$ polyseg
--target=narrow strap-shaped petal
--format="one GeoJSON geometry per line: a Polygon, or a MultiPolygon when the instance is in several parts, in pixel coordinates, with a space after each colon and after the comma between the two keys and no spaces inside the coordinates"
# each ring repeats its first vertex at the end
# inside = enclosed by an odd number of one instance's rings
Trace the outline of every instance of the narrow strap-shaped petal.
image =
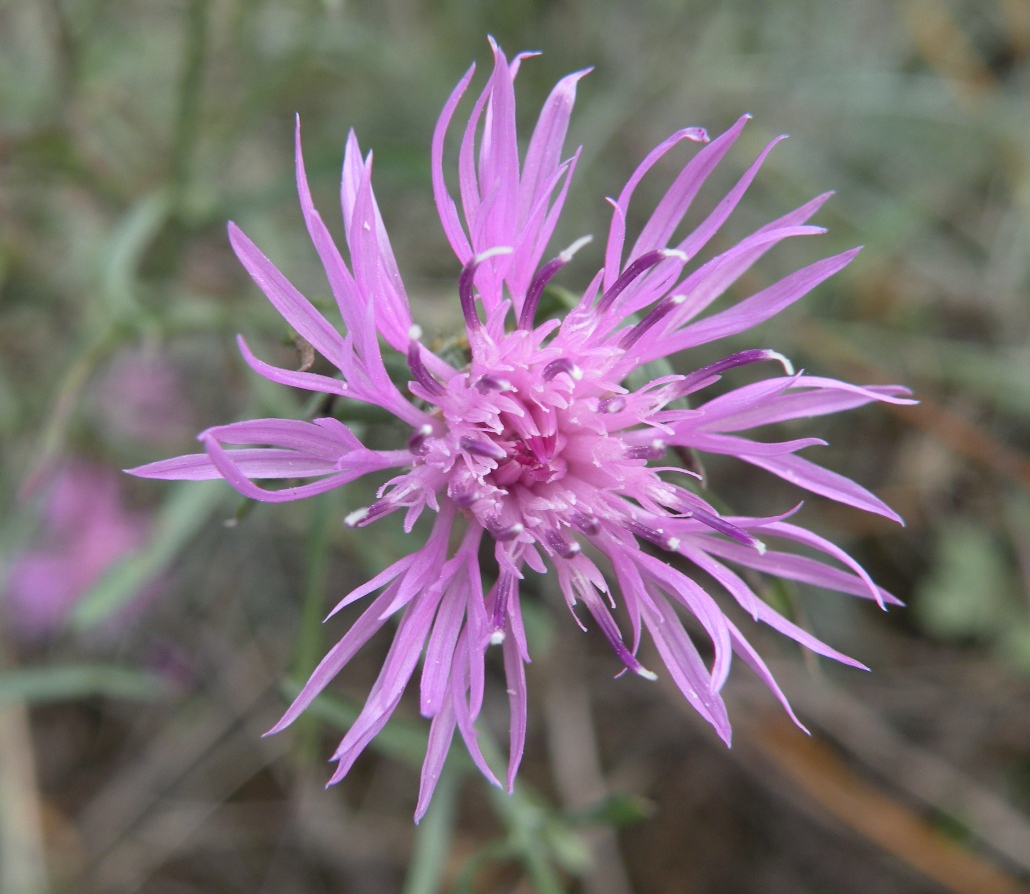
{"type": "Polygon", "coordinates": [[[653,607],[642,603],[642,616],[664,663],[677,686],[694,709],[711,724],[723,741],[729,744],[731,739],[731,728],[725,705],[718,691],[711,686],[711,679],[697,650],[675,612],[665,599],[656,599],[653,607]]]}
{"type": "Polygon", "coordinates": [[[723,432],[734,431],[801,418],[807,418],[849,410],[876,401],[902,405],[917,403],[910,398],[908,389],[892,386],[857,386],[835,380],[804,376],[791,385],[791,390],[753,404],[749,407],[724,415],[719,413],[718,398],[705,405],[705,417],[700,427],[723,432]]]}
{"type": "Polygon", "coordinates": [[[356,283],[374,309],[375,326],[390,345],[399,351],[406,351],[412,325],[409,304],[374,196],[371,183],[372,163],[371,154],[363,169],[355,198],[348,238],[356,283]]]}
{"type": "Polygon", "coordinates": [[[566,198],[580,153],[578,148],[573,157],[558,167],[549,181],[540,192],[538,199],[526,220],[522,223],[516,236],[512,259],[506,278],[515,308],[516,316],[520,315],[524,298],[556,225],[566,198]],[[561,186],[556,197],[550,201],[554,188],[561,181],[561,186]]]}
{"type": "MultiPolygon", "coordinates": [[[[244,476],[250,478],[290,478],[332,474],[338,472],[340,458],[356,451],[369,469],[380,464],[396,465],[397,456],[389,460],[385,454],[366,450],[349,430],[336,420],[325,420],[335,424],[330,426],[296,420],[256,419],[208,429],[203,435],[234,445],[275,445],[270,449],[232,450],[232,461],[244,476]]],[[[209,454],[201,453],[164,460],[134,469],[129,473],[142,477],[187,480],[208,480],[224,476],[209,454]]],[[[357,474],[364,474],[367,467],[361,466],[357,474]]]]}
{"type": "Polygon", "coordinates": [[[384,726],[395,709],[419,659],[438,600],[432,598],[431,593],[425,592],[406,607],[381,671],[362,710],[334,753],[332,759],[339,763],[330,780],[331,785],[345,776],[359,755],[384,726]]]}
{"type": "Polygon", "coordinates": [[[296,123],[295,142],[295,163],[297,187],[303,214],[309,235],[325,270],[333,294],[346,326],[352,330],[361,323],[366,299],[361,293],[313,202],[305,170],[301,144],[300,120],[298,115],[296,123]]]}
{"type": "Polygon", "coordinates": [[[774,147],[786,137],[782,135],[777,137],[767,145],[730,191],[720,201],[700,225],[696,228],[675,247],[692,259],[706,245],[712,235],[718,231],[737,205],[747,189],[753,181],[760,168],[774,147]]]}
{"type": "Polygon", "coordinates": [[[349,662],[361,647],[371,639],[385,623],[381,610],[388,598],[388,594],[383,594],[375,600],[349,628],[340,641],[330,649],[311,675],[279,722],[264,735],[272,735],[285,729],[302,713],[349,662]]]}
{"type": "Polygon", "coordinates": [[[733,436],[721,435],[695,430],[685,426],[672,437],[666,439],[666,443],[692,447],[703,452],[724,454],[734,456],[780,456],[813,446],[826,446],[827,441],[817,438],[805,438],[779,442],[759,442],[733,436]]]}
{"type": "Polygon", "coordinates": [[[901,517],[882,501],[867,490],[848,478],[830,471],[796,455],[767,456],[741,455],[741,459],[766,470],[798,486],[839,502],[878,514],[903,524],[901,517]]]}
{"type": "MultiPolygon", "coordinates": [[[[681,550],[684,555],[704,570],[712,574],[755,619],[761,621],[814,652],[842,663],[862,669],[867,669],[864,665],[837,651],[784,617],[756,595],[742,580],[719,563],[699,552],[686,548],[681,550]]],[[[730,619],[725,619],[728,626],[730,619]]]]}
{"type": "Polygon", "coordinates": [[[821,260],[791,274],[749,298],[725,310],[663,337],[637,353],[637,362],[644,363],[692,347],[737,334],[763,322],[798,300],[849,263],[858,252],[857,248],[821,260]]]}
{"type": "Polygon", "coordinates": [[[682,603],[700,622],[712,640],[715,655],[711,676],[711,685],[715,691],[720,690],[728,675],[731,657],[731,646],[725,622],[725,616],[711,597],[697,584],[686,575],[662,561],[641,551],[636,557],[636,561],[646,577],[668,594],[682,603]]]}
{"type": "MultiPolygon", "coordinates": [[[[203,440],[210,461],[226,481],[243,495],[264,502],[286,502],[326,492],[356,479],[372,469],[356,468],[348,471],[333,474],[313,483],[274,491],[269,491],[254,484],[246,475],[243,467],[234,458],[232,453],[225,451],[214,436],[204,435],[203,440]]],[[[294,477],[295,473],[276,477],[294,477]]],[[[282,470],[287,473],[291,471],[287,468],[282,470]]]]}
{"type": "Polygon", "coordinates": [[[472,671],[473,662],[480,664],[481,654],[471,656],[471,650],[477,647],[471,645],[472,638],[467,628],[460,636],[455,652],[456,659],[452,674],[452,702],[458,727],[469,754],[476,766],[488,781],[500,788],[501,784],[486,761],[478,741],[478,735],[473,723],[478,716],[481,699],[477,698],[475,680],[476,676],[472,671]],[[465,698],[468,691],[470,698],[465,698]]]}
{"type": "Polygon", "coordinates": [[[513,792],[515,780],[524,752],[527,723],[527,693],[525,669],[522,657],[509,619],[508,634],[502,645],[510,715],[510,737],[507,779],[507,789],[509,793],[513,792]]]}
{"type": "Polygon", "coordinates": [[[514,85],[510,68],[500,47],[491,39],[495,63],[490,83],[490,96],[480,155],[479,172],[480,189],[483,194],[494,193],[495,197],[484,233],[487,243],[484,248],[513,244],[518,214],[519,163],[516,135],[514,85]]]}
{"type": "Polygon", "coordinates": [[[468,227],[473,256],[484,250],[484,246],[476,243],[475,236],[476,225],[479,219],[479,211],[481,199],[479,176],[476,169],[475,154],[475,138],[477,129],[490,95],[492,81],[488,81],[475,103],[466,126],[459,148],[458,170],[459,178],[459,190],[464,216],[468,227]]]}
{"type": "Polygon", "coordinates": [[[427,811],[448,754],[456,726],[456,719],[452,701],[446,699],[439,712],[434,718],[430,728],[426,753],[421,772],[419,793],[415,813],[415,823],[418,823],[427,811]]]}
{"type": "MultiPolygon", "coordinates": [[[[769,549],[763,554],[729,541],[707,536],[699,544],[699,548],[705,552],[771,575],[868,599],[876,598],[870,592],[867,582],[855,575],[811,558],[769,549]]],[[[882,588],[876,587],[879,597],[885,604],[901,605],[900,601],[882,588]]]]}
{"type": "Polygon", "coordinates": [[[735,654],[754,671],[761,681],[775,696],[794,723],[805,733],[809,732],[795,714],[788,700],[764,661],[734,624],[727,620],[735,654]]]}
{"type": "Polygon", "coordinates": [[[575,102],[577,82],[592,69],[585,69],[563,77],[553,89],[544,104],[529,143],[519,187],[519,204],[518,223],[522,226],[529,216],[530,211],[537,203],[545,190],[544,186],[558,167],[571,113],[575,102]]]}
{"type": "Polygon", "coordinates": [[[816,549],[834,558],[847,566],[859,577],[865,582],[873,599],[883,608],[884,604],[879,589],[870,576],[858,562],[842,549],[824,538],[804,528],[785,521],[776,521],[764,526],[764,530],[816,549]]]}
{"type": "Polygon", "coordinates": [[[237,344],[246,363],[258,374],[271,381],[300,389],[328,394],[347,395],[349,391],[347,382],[319,374],[303,371],[289,370],[266,363],[255,356],[241,335],[237,335],[237,344]]]}
{"type": "Polygon", "coordinates": [[[616,280],[622,271],[622,254],[624,246],[627,211],[633,192],[646,173],[674,146],[687,139],[697,142],[708,142],[708,134],[701,128],[684,128],[673,134],[652,150],[635,170],[620,193],[617,201],[613,202],[613,217],[605,254],[604,279],[603,287],[606,292],[616,280]]]}
{"type": "Polygon", "coordinates": [[[630,259],[635,258],[649,251],[665,247],[676,228],[682,220],[695,196],[707,178],[725,155],[741,133],[750,116],[745,114],[730,128],[706,146],[686,165],[664,196],[647,222],[630,253],[630,259]]]}
{"type": "Polygon", "coordinates": [[[237,256],[252,278],[279,312],[296,331],[334,365],[344,350],[343,338],[233,222],[228,226],[230,242],[237,256]]]}
{"type": "Polygon", "coordinates": [[[462,228],[455,203],[447,187],[443,166],[443,162],[446,134],[457,106],[465,92],[475,72],[475,63],[469,69],[449,96],[438,119],[433,135],[431,155],[432,178],[434,197],[439,216],[446,236],[457,258],[463,266],[469,262],[474,254],[465,232],[462,228]]]}

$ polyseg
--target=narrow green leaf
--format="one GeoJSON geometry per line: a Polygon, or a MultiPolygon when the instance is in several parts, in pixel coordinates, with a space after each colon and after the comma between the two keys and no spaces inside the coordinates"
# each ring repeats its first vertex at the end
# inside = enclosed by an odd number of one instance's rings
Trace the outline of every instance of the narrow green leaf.
{"type": "Polygon", "coordinates": [[[166,694],[167,690],[158,677],[152,673],[131,668],[105,665],[72,665],[3,671],[0,675],[0,704],[13,701],[23,701],[30,704],[41,704],[99,696],[116,699],[143,701],[155,700],[166,694]]]}

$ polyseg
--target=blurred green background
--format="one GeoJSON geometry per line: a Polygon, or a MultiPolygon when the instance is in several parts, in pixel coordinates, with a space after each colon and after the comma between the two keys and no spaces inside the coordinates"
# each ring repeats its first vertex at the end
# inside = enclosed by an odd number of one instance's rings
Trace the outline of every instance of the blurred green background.
{"type": "MultiPolygon", "coordinates": [[[[1017,892],[1030,880],[1030,9],[1028,0],[483,1],[2,0],[0,25],[0,574],[0,893],[520,891],[649,892],[1017,892]],[[907,519],[905,529],[811,498],[804,522],[850,550],[910,608],[885,614],[846,598],[784,588],[770,593],[796,619],[873,668],[870,676],[819,665],[778,640],[755,634],[814,737],[793,736],[744,671],[735,671],[728,691],[737,739],[729,754],[664,688],[621,678],[599,639],[541,601],[529,599],[535,644],[525,785],[513,801],[490,794],[456,757],[424,824],[411,826],[423,729],[413,702],[341,786],[324,793],[325,757],[371,683],[388,642],[370,648],[313,716],[291,732],[263,741],[296,680],[346,627],[347,616],[320,630],[317,622],[336,598],[409,547],[396,524],[348,532],[338,520],[365,499],[371,484],[296,505],[247,506],[222,483],[179,488],[115,476],[115,470],[190,450],[200,428],[254,415],[300,416],[308,398],[261,380],[239,358],[233,337],[242,331],[261,356],[297,366],[292,334],[234,260],[224,229],[234,219],[316,304],[330,296],[296,204],[292,159],[294,115],[299,112],[315,202],[342,240],[336,196],[347,129],[375,154],[375,187],[417,318],[433,338],[454,330],[456,264],[434,216],[428,146],[439,108],[472,59],[489,70],[488,33],[507,51],[541,50],[518,74],[518,102],[524,135],[557,78],[588,65],[566,148],[585,147],[553,250],[588,232],[597,237],[562,277],[567,288],[583,287],[600,259],[613,196],[643,156],[674,129],[697,124],[716,134],[746,111],[755,118],[698,202],[708,207],[772,136],[788,133],[719,237],[721,248],[826,189],[838,192],[816,219],[830,234],[781,246],[748,275],[739,296],[830,252],[866,245],[853,265],[739,346],[776,348],[813,373],[867,383],[906,383],[923,402],[918,408],[869,408],[805,428],[832,444],[808,455],[872,488],[907,519]],[[43,585],[71,569],[83,579],[62,596],[43,585]],[[21,581],[25,556],[37,557],[40,577],[21,581]]],[[[712,487],[742,512],[783,511],[789,492],[758,475],[713,462],[712,487]]],[[[634,199],[638,225],[675,172],[671,161],[645,180],[634,199]]],[[[499,737],[507,717],[488,705],[487,726],[499,737]]]]}

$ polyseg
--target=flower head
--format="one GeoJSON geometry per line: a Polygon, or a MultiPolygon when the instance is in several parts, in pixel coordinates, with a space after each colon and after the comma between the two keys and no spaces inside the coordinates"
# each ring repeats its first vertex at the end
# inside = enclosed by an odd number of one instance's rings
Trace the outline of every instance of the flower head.
{"type": "Polygon", "coordinates": [[[443,163],[445,135],[475,68],[465,75],[444,106],[432,143],[433,190],[444,230],[461,266],[457,289],[468,337],[468,363],[457,369],[422,343],[371,186],[372,156],[363,157],[352,133],[346,144],[341,195],[350,265],[344,261],[312,203],[297,135],[297,181],[303,213],[345,323],[344,335],[307,301],[237,227],[230,225],[230,240],[244,267],[293,328],[340,371],[334,377],[272,368],[239,342],[248,364],[271,381],[377,404],[412,428],[406,447],[390,451],[369,449],[338,419],[253,420],[208,429],[200,437],[206,451],[133,470],[146,477],[192,479],[223,477],[249,498],[277,502],[319,493],[379,470],[397,469],[371,505],[354,509],[344,523],[360,527],[402,510],[408,531],[427,507],[436,516],[426,543],[345,597],[335,610],[379,591],[369,607],[321,663],[275,730],[288,726],[391,616],[400,616],[392,647],[363,710],[334,755],[337,781],[386,722],[421,660],[421,711],[432,723],[416,817],[424,812],[456,729],[485,776],[496,781],[479,748],[474,725],[483,703],[486,652],[501,649],[512,713],[508,787],[521,759],[526,726],[526,645],[518,588],[525,568],[554,572],[571,609],[581,603],[627,670],[653,679],[636,655],[645,628],[682,693],[728,743],[731,729],[720,691],[736,653],[790,709],[765,664],[710,594],[681,569],[699,567],[750,614],[820,654],[857,665],[774,611],[731,566],[749,568],[875,600],[896,603],[841,549],[781,517],[723,517],[690,486],[690,471],[662,463],[670,450],[687,449],[732,455],[818,494],[896,519],[891,509],[862,487],[796,455],[819,438],[764,443],[739,436],[744,429],[856,407],[872,401],[907,402],[905,388],[853,385],[794,372],[787,360],[769,349],[743,350],[687,375],[667,375],[633,388],[630,377],[650,361],[747,330],[794,302],[853,259],[856,249],[815,262],[724,311],[703,313],[764,254],[783,239],[823,232],[807,222],[829,196],[819,196],[698,267],[689,264],[732,212],[776,141],[772,142],[698,227],[675,244],[672,239],[698,190],[744,128],[747,116],[713,141],[697,127],[678,131],[647,155],[615,201],[602,268],[564,319],[535,320],[541,294],[585,240],[542,262],[579,156],[561,158],[580,71],[561,80],[545,102],[523,158],[517,148],[513,84],[524,55],[509,62],[493,43],[494,66],[460,141],[458,178],[461,214],[447,187],[443,163]],[[626,251],[626,215],[637,183],[664,154],[683,141],[705,144],[675,179],[631,247],[626,251]],[[734,367],[767,363],[773,375],[697,405],[700,393],[734,367]],[[378,338],[406,356],[412,377],[405,395],[387,375],[378,338]],[[709,668],[682,624],[680,612],[693,613],[713,642],[714,658],[709,668]],[[484,541],[492,545],[499,573],[485,588],[478,558],[484,541]],[[830,562],[766,546],[766,540],[800,544],[823,554],[830,562]],[[254,481],[268,478],[313,480],[270,491],[254,481]],[[612,608],[620,602],[629,635],[619,627],[612,608]]]}

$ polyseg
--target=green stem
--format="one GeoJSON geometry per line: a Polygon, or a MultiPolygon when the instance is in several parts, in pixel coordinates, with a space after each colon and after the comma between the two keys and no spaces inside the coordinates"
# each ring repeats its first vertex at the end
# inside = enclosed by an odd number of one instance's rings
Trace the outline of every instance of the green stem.
{"type": "MultiPolygon", "coordinates": [[[[293,675],[305,681],[317,665],[322,646],[322,621],[324,610],[324,596],[327,582],[331,525],[335,504],[334,495],[330,492],[312,499],[312,515],[307,545],[304,595],[298,627],[296,651],[293,675]]],[[[297,720],[297,730],[301,759],[314,760],[318,746],[318,729],[313,716],[306,714],[297,720]]]]}
{"type": "Polygon", "coordinates": [[[187,180],[190,162],[198,128],[200,99],[207,39],[208,0],[190,0],[186,12],[185,57],[179,92],[179,100],[170,175],[174,187],[180,194],[187,180]]]}
{"type": "Polygon", "coordinates": [[[463,775],[449,761],[445,766],[435,789],[430,807],[417,828],[412,859],[403,888],[403,894],[437,894],[441,889],[453,837],[459,784],[463,775]]]}

